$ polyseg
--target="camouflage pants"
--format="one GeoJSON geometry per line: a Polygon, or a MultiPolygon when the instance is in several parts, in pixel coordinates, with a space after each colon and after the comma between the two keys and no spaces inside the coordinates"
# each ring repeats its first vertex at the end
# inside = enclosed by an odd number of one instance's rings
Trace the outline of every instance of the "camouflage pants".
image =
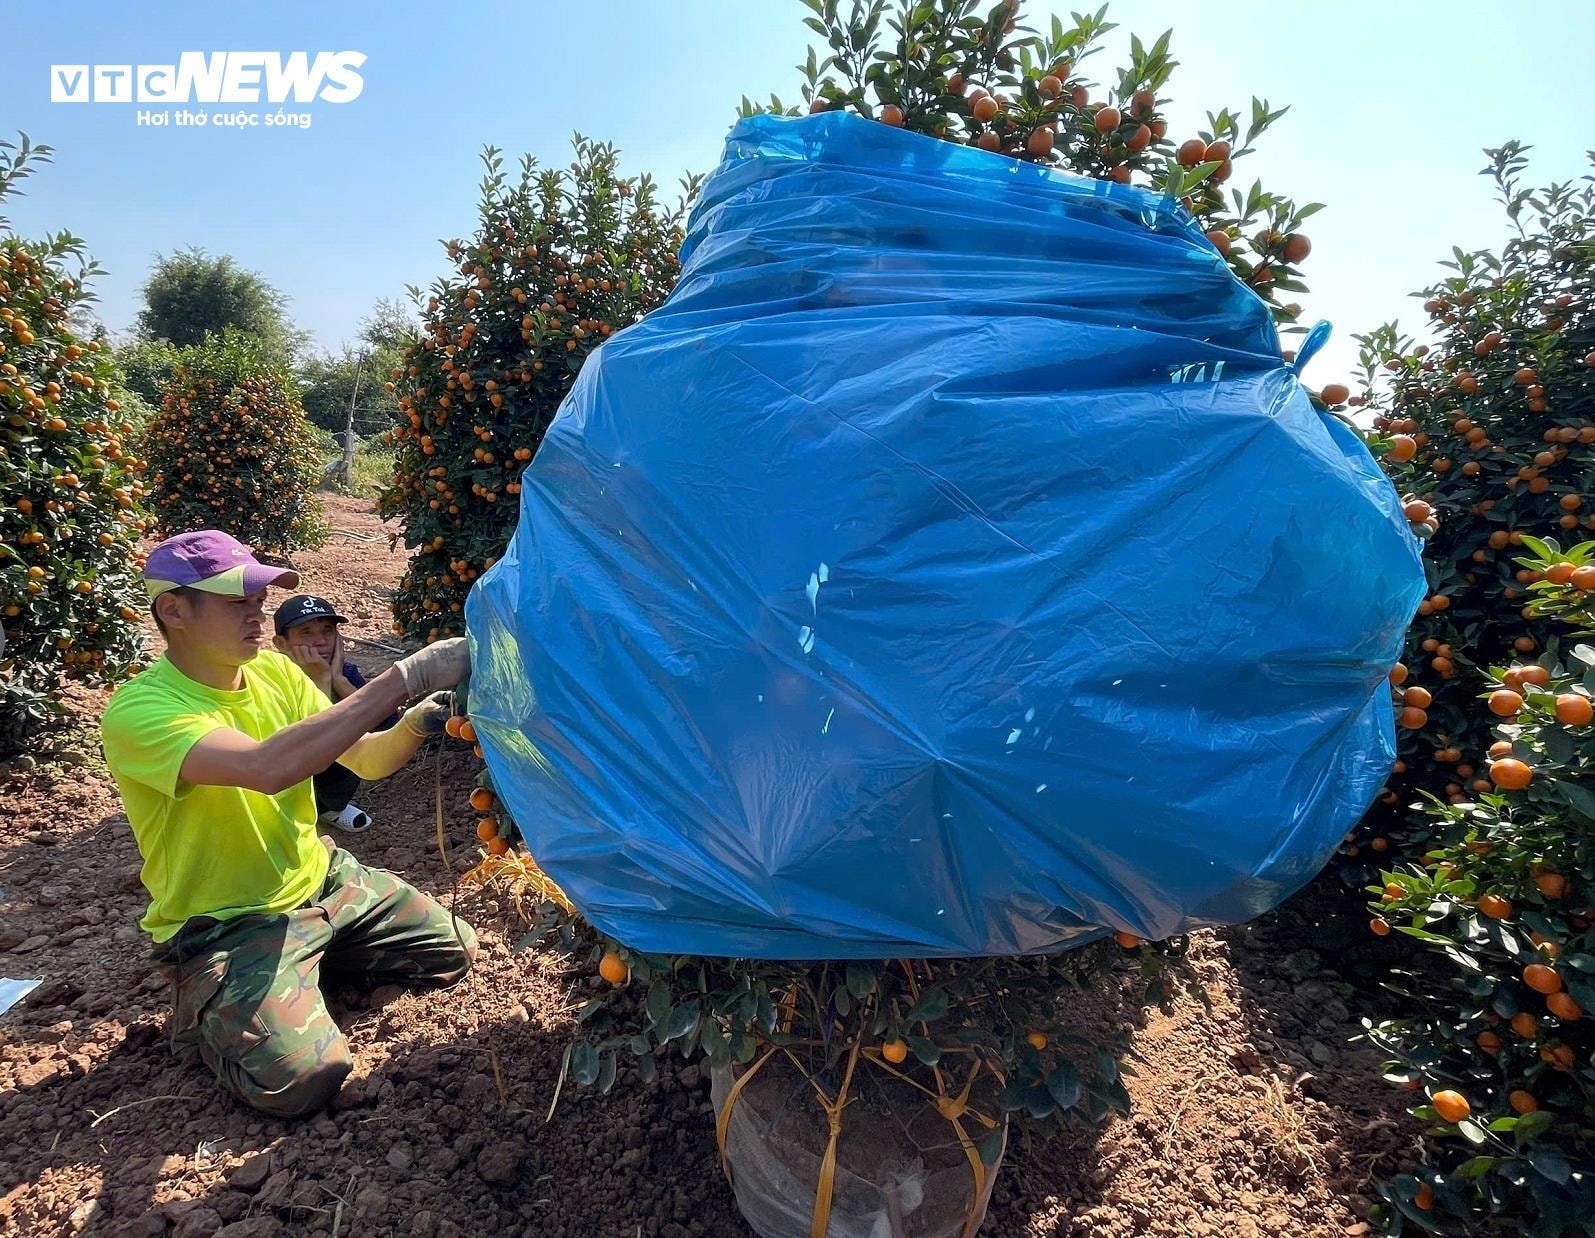
{"type": "Polygon", "coordinates": [[[226,921],[192,920],[173,938],[157,948],[157,959],[174,979],[173,1047],[181,1055],[197,1052],[227,1089],[257,1109],[282,1117],[302,1116],[320,1108],[335,1095],[353,1065],[347,1042],[327,1011],[320,987],[322,979],[373,986],[384,983],[448,985],[463,977],[474,959],[478,943],[470,926],[454,919],[440,904],[384,870],[364,868],[353,856],[325,840],[331,851],[330,869],[319,896],[288,913],[246,916],[226,921]]]}

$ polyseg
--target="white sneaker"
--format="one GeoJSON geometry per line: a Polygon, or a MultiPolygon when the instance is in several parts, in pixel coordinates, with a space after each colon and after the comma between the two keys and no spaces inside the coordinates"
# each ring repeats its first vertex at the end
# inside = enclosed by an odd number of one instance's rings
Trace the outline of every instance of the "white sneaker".
{"type": "Polygon", "coordinates": [[[318,819],[318,824],[337,828],[352,833],[364,832],[370,828],[373,820],[369,815],[352,804],[347,805],[339,812],[322,814],[318,819]]]}

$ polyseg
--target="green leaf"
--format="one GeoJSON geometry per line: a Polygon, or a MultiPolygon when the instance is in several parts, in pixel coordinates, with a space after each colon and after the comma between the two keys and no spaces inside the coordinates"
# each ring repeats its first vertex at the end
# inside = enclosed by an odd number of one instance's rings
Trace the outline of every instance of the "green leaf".
{"type": "Polygon", "coordinates": [[[1222,164],[1222,161],[1206,161],[1195,166],[1184,172],[1182,179],[1182,192],[1186,192],[1208,179],[1222,164]]]}
{"type": "Polygon", "coordinates": [[[1485,1130],[1476,1122],[1469,1118],[1465,1118],[1457,1124],[1458,1130],[1466,1140],[1476,1145],[1481,1145],[1487,1142],[1488,1136],[1485,1130]]]}
{"type": "Polygon", "coordinates": [[[1067,1062],[1060,1062],[1047,1078],[1046,1085],[1054,1100],[1061,1109],[1073,1108],[1080,1100],[1082,1089],[1078,1073],[1072,1064],[1067,1062]]]}
{"type": "Polygon", "coordinates": [[[1038,1120],[1051,1116],[1055,1111],[1056,1107],[1049,1092],[1042,1086],[1026,1087],[1024,1107],[1030,1118],[1038,1120]]]}
{"type": "Polygon", "coordinates": [[[944,1017],[949,1007],[949,1000],[945,989],[937,986],[924,991],[920,997],[910,1008],[904,1017],[906,1021],[931,1022],[944,1017]]]}
{"type": "Polygon", "coordinates": [[[1489,1156],[1477,1156],[1465,1161],[1452,1171],[1452,1176],[1468,1180],[1480,1177],[1487,1173],[1499,1162],[1500,1158],[1489,1156]]]}
{"type": "Polygon", "coordinates": [[[1009,1082],[997,1093],[996,1100],[999,1107],[1005,1112],[1013,1112],[1023,1107],[1026,1088],[1015,1080],[1009,1082]]]}
{"type": "Polygon", "coordinates": [[[1002,1154],[1005,1144],[1006,1129],[1004,1124],[999,1124],[975,1140],[975,1146],[983,1164],[989,1166],[995,1163],[1002,1154]]]}
{"type": "Polygon", "coordinates": [[[1571,780],[1559,780],[1556,785],[1558,790],[1574,810],[1591,821],[1595,821],[1595,794],[1581,785],[1571,780]]]}
{"type": "Polygon", "coordinates": [[[696,1000],[691,1000],[675,1008],[670,1016],[664,1039],[668,1042],[687,1036],[697,1027],[700,1017],[700,1006],[696,1000]]]}
{"type": "Polygon", "coordinates": [[[582,1041],[576,1045],[571,1057],[571,1077],[577,1084],[585,1086],[590,1085],[597,1079],[600,1068],[598,1054],[592,1043],[582,1041]]]}
{"type": "Polygon", "coordinates": [[[718,1066],[725,1065],[730,1057],[730,1047],[715,1019],[709,1018],[702,1021],[700,1036],[701,1045],[708,1056],[711,1065],[718,1066]]]}
{"type": "Polygon", "coordinates": [[[601,1093],[607,1094],[613,1086],[617,1073],[616,1056],[613,1051],[603,1053],[597,1077],[597,1085],[601,1093]]]}
{"type": "Polygon", "coordinates": [[[1124,1084],[1121,1079],[1115,1078],[1104,1083],[1099,1091],[1111,1110],[1126,1118],[1131,1110],[1131,1100],[1124,1084]]]}
{"type": "Polygon", "coordinates": [[[1413,926],[1396,926],[1397,931],[1412,937],[1418,940],[1441,945],[1451,945],[1451,939],[1413,926]]]}
{"type": "Polygon", "coordinates": [[[1514,1140],[1517,1147],[1522,1148],[1556,1123],[1554,1116],[1546,1110],[1537,1110],[1519,1118],[1514,1133],[1514,1140]]]}
{"type": "Polygon", "coordinates": [[[937,1064],[941,1057],[941,1051],[934,1041],[914,1035],[906,1035],[904,1039],[909,1048],[922,1063],[933,1066],[937,1064]]]}
{"type": "MultiPolygon", "coordinates": [[[[1568,731],[1559,727],[1552,727],[1542,732],[1546,754],[1554,764],[1565,765],[1572,761],[1575,755],[1576,748],[1573,737],[1568,731]]],[[[1564,786],[1560,782],[1556,785],[1559,791],[1564,786]]]]}
{"type": "Polygon", "coordinates": [[[661,982],[657,982],[649,987],[645,1003],[646,1012],[653,1026],[658,1030],[667,1027],[671,1014],[672,1004],[668,986],[661,982]]]}
{"type": "Polygon", "coordinates": [[[1537,1145],[1527,1151],[1527,1159],[1530,1165],[1544,1177],[1559,1185],[1566,1185],[1571,1175],[1571,1167],[1565,1158],[1547,1146],[1537,1145]]]}
{"type": "Polygon", "coordinates": [[[1564,975],[1564,982],[1569,995],[1581,1006],[1587,1010],[1595,1009],[1595,981],[1587,979],[1581,975],[1570,975],[1564,975]]]}
{"type": "Polygon", "coordinates": [[[1526,546],[1542,559],[1556,558],[1560,556],[1560,549],[1555,543],[1540,539],[1528,534],[1521,534],[1522,544],[1526,546]]]}
{"type": "Polygon", "coordinates": [[[852,995],[860,999],[867,997],[875,991],[877,980],[875,967],[860,961],[849,961],[846,966],[846,986],[852,995]]]}

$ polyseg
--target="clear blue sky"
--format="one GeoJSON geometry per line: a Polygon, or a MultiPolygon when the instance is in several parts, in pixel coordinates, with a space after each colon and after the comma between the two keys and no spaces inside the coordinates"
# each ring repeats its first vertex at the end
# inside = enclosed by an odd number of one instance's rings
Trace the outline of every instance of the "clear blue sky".
{"type": "MultiPolygon", "coordinates": [[[[613,0],[379,4],[352,0],[235,5],[189,0],[1,3],[7,72],[0,80],[0,135],[22,129],[59,152],[8,211],[24,235],[67,226],[86,239],[109,273],[98,283],[103,318],[116,331],[130,326],[153,255],[192,244],[234,256],[289,296],[292,316],[326,348],[350,339],[375,300],[432,280],[443,266],[436,239],[470,232],[483,144],[562,162],[573,130],[616,142],[628,170],[651,171],[672,185],[683,170],[712,168],[741,94],[796,98],[797,65],[809,37],[798,0],[613,0]],[[181,50],[364,51],[364,93],[349,105],[317,104],[311,130],[137,128],[131,107],[49,103],[50,64],[173,63],[181,50]]],[[[1576,0],[1450,0],[1192,0],[1179,4],[1117,0],[1109,14],[1122,25],[1090,68],[1105,74],[1131,29],[1148,39],[1174,26],[1171,133],[1195,130],[1205,111],[1260,95],[1292,109],[1236,175],[1330,207],[1311,222],[1308,311],[1333,320],[1337,337],[1308,374],[1320,384],[1344,373],[1353,355],[1349,334],[1397,314],[1417,325],[1408,293],[1430,279],[1453,243],[1468,247],[1496,242],[1504,225],[1483,178],[1481,148],[1515,136],[1533,144],[1536,179],[1567,179],[1584,173],[1595,91],[1587,60],[1595,41],[1595,6],[1576,0]]],[[[1065,5],[1026,0],[1024,18],[1033,23],[1065,5]]]]}

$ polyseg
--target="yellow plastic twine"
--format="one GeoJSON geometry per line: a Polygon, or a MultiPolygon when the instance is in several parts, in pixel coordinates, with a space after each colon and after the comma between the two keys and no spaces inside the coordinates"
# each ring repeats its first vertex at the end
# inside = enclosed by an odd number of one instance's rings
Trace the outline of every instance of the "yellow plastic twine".
{"type": "MultiPolygon", "coordinates": [[[[969,1108],[968,1099],[981,1064],[977,1057],[957,1099],[949,1096],[939,1065],[930,1067],[936,1086],[934,1101],[937,1110],[952,1126],[971,1166],[974,1191],[963,1229],[963,1238],[972,1238],[978,1223],[978,1208],[985,1189],[986,1169],[977,1148],[964,1130],[961,1119],[966,1113],[984,1123],[988,1129],[995,1127],[995,1120],[969,1108]]],[[[911,996],[917,1001],[920,994],[912,966],[907,960],[899,960],[908,978],[911,996]]],[[[921,1023],[922,1031],[929,1039],[928,1023],[921,1023]]],[[[930,965],[926,963],[927,978],[933,978],[930,965]]]]}
{"type": "Polygon", "coordinates": [[[835,1100],[827,1100],[824,1092],[811,1077],[810,1082],[814,1088],[826,1113],[829,1125],[829,1137],[819,1173],[815,1199],[811,1220],[810,1238],[826,1238],[833,1197],[837,1150],[842,1122],[842,1114],[848,1101],[848,1092],[859,1057],[862,1042],[855,1040],[850,1050],[848,1064],[835,1100]]]}
{"type": "Polygon", "coordinates": [[[733,1107],[744,1088],[767,1062],[778,1052],[777,1048],[772,1046],[734,1082],[717,1117],[716,1138],[722,1170],[729,1182],[733,1182],[733,1175],[726,1157],[726,1138],[733,1107]]]}
{"type": "Polygon", "coordinates": [[[778,1051],[783,1052],[813,1088],[827,1117],[830,1132],[819,1172],[811,1219],[810,1238],[823,1238],[827,1232],[833,1199],[838,1143],[842,1125],[842,1114],[849,1101],[848,1093],[861,1050],[861,1044],[857,1040],[852,1045],[844,1078],[835,1098],[831,1098],[790,1051],[772,1046],[734,1082],[717,1117],[716,1138],[723,1172],[734,1186],[734,1178],[726,1154],[726,1139],[733,1108],[744,1088],[778,1051]]]}
{"type": "Polygon", "coordinates": [[[466,950],[464,936],[460,929],[457,908],[459,885],[459,874],[455,869],[448,849],[445,830],[445,818],[441,766],[442,762],[442,745],[436,748],[434,764],[435,819],[436,839],[441,861],[451,877],[451,889],[449,909],[452,930],[463,954],[466,950]]]}
{"type": "MultiPolygon", "coordinates": [[[[963,1238],[972,1238],[978,1228],[980,1203],[984,1195],[988,1174],[977,1148],[966,1132],[962,1119],[971,1118],[989,1130],[999,1125],[995,1118],[970,1105],[969,1098],[983,1063],[977,1056],[956,1097],[949,1093],[947,1079],[938,1065],[931,1068],[936,1087],[930,1088],[886,1062],[877,1048],[864,1049],[860,1038],[851,1045],[846,1073],[833,1100],[790,1050],[771,1046],[733,1083],[717,1116],[716,1139],[723,1174],[734,1185],[733,1173],[726,1157],[727,1133],[733,1110],[745,1087],[778,1051],[783,1052],[814,1090],[828,1121],[829,1133],[818,1176],[811,1218],[810,1238],[826,1238],[833,1201],[839,1137],[854,1073],[860,1058],[928,1096],[939,1114],[950,1123],[971,1166],[974,1192],[961,1232],[963,1238]]],[[[910,963],[900,960],[909,982],[912,998],[919,999],[918,984],[910,963]]],[[[781,1003],[795,1010],[796,986],[781,1003]]],[[[988,1067],[1000,1084],[1003,1076],[995,1067],[988,1067]]],[[[928,1034],[928,1024],[921,1027],[928,1034]]]]}

